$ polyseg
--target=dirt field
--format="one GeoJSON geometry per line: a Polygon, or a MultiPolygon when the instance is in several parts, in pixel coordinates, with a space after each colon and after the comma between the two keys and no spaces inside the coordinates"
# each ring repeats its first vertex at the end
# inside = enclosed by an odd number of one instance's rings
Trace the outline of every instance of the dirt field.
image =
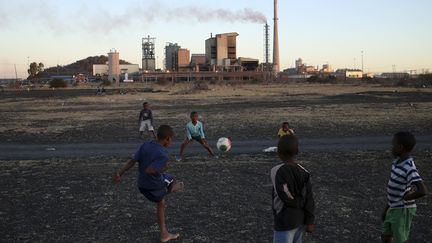
{"type": "Polygon", "coordinates": [[[178,140],[183,140],[184,126],[189,119],[189,113],[194,110],[199,112],[206,127],[208,137],[215,138],[222,136],[231,136],[234,140],[274,138],[280,123],[288,120],[301,137],[327,137],[366,136],[379,134],[390,135],[399,130],[408,130],[421,134],[432,134],[432,88],[419,89],[372,86],[291,84],[277,85],[210,86],[210,90],[187,95],[174,95],[180,91],[189,89],[188,85],[178,85],[171,87],[155,87],[155,89],[164,89],[170,92],[145,93],[132,91],[125,95],[120,95],[111,90],[104,96],[96,96],[93,90],[72,90],[4,92],[0,94],[0,110],[2,115],[0,119],[0,141],[7,143],[53,143],[114,142],[137,141],[138,115],[144,101],[150,102],[154,111],[155,125],[168,124],[175,128],[178,140]]]}
{"type": "MultiPolygon", "coordinates": [[[[113,185],[111,174],[119,167],[124,158],[97,157],[86,159],[54,159],[38,161],[4,161],[0,163],[1,192],[2,206],[0,210],[2,241],[7,242],[27,241],[36,242],[158,242],[158,235],[154,205],[145,199],[136,188],[135,171],[130,171],[119,185],[113,185]]],[[[245,155],[226,156],[216,161],[202,156],[193,156],[184,162],[172,164],[171,172],[185,182],[186,191],[168,196],[168,224],[171,229],[182,234],[182,240],[176,242],[272,242],[271,184],[268,171],[279,162],[274,155],[245,155]]],[[[388,152],[353,151],[349,152],[332,152],[303,153],[299,158],[299,162],[311,171],[317,208],[317,230],[314,235],[306,237],[306,242],[379,242],[381,224],[379,216],[385,203],[385,187],[389,174],[391,159],[388,152]]],[[[412,242],[430,242],[431,234],[430,223],[432,219],[432,196],[418,201],[418,215],[415,219],[412,231],[412,242]]],[[[432,166],[430,162],[432,151],[416,151],[417,164],[430,189],[432,188],[431,177],[432,166]]]]}
{"type": "MultiPolygon", "coordinates": [[[[272,85],[212,85],[210,90],[191,92],[189,84],[151,88],[168,92],[136,92],[149,87],[137,87],[124,95],[116,94],[116,90],[109,90],[106,96],[95,96],[93,90],[0,91],[0,145],[29,144],[54,144],[117,143],[138,144],[142,141],[137,138],[137,118],[143,101],[150,102],[154,111],[156,125],[168,124],[176,128],[176,144],[183,139],[184,126],[192,109],[198,111],[205,123],[208,137],[213,140],[221,136],[231,136],[233,141],[274,140],[281,121],[289,121],[300,138],[333,138],[380,136],[389,137],[398,130],[408,130],[417,135],[432,135],[432,89],[401,88],[397,87],[307,84],[276,84],[272,85]]],[[[155,207],[140,194],[135,185],[136,170],[130,171],[119,185],[112,182],[112,175],[126,159],[126,155],[79,158],[64,155],[57,158],[25,160],[0,160],[0,230],[2,242],[158,242],[158,229],[155,218],[155,207]]],[[[248,153],[227,154],[218,160],[210,159],[201,153],[190,153],[185,161],[173,164],[169,171],[185,182],[186,191],[168,196],[168,225],[171,230],[182,234],[181,242],[272,242],[271,184],[268,171],[279,162],[274,154],[248,153]]],[[[305,237],[305,242],[378,242],[381,229],[380,214],[385,203],[385,187],[389,175],[392,158],[388,149],[377,148],[369,150],[303,150],[297,160],[311,172],[317,208],[317,232],[305,237]]],[[[432,195],[418,201],[418,210],[412,230],[411,242],[431,242],[432,195]]],[[[432,191],[432,148],[423,147],[414,152],[417,166],[428,187],[432,191]]]]}

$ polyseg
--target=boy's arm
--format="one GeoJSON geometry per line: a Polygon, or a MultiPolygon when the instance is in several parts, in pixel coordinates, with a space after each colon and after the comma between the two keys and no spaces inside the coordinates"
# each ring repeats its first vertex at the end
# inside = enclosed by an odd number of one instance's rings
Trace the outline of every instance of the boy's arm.
{"type": "Polygon", "coordinates": [[[306,198],[304,207],[305,217],[305,225],[307,225],[307,232],[312,233],[314,230],[314,223],[315,217],[314,213],[315,209],[315,204],[312,191],[312,186],[310,180],[306,183],[306,198]]]}
{"type": "Polygon", "coordinates": [[[153,124],[153,115],[151,110],[150,109],[149,115],[151,122],[152,126],[153,124]]]}
{"type": "Polygon", "coordinates": [[[287,185],[290,181],[288,179],[283,177],[280,173],[276,173],[275,184],[275,189],[278,196],[287,207],[300,208],[301,208],[299,201],[295,199],[289,190],[287,185]]]}
{"type": "Polygon", "coordinates": [[[201,138],[204,139],[205,139],[204,128],[203,130],[203,126],[202,122],[200,128],[201,138]]]}
{"type": "Polygon", "coordinates": [[[119,182],[123,174],[135,165],[136,161],[132,159],[129,159],[116,174],[115,173],[114,180],[117,182],[119,182]]]}
{"type": "Polygon", "coordinates": [[[384,223],[386,215],[388,208],[389,210],[389,206],[387,203],[386,205],[383,212],[381,216],[381,218],[384,223]]]}
{"type": "Polygon", "coordinates": [[[186,133],[188,140],[191,140],[192,138],[191,133],[189,129],[188,124],[186,126],[186,133]]]}
{"type": "Polygon", "coordinates": [[[407,201],[417,199],[427,195],[427,189],[423,182],[423,181],[419,180],[421,181],[416,181],[412,183],[415,187],[415,189],[411,190],[404,195],[403,199],[407,201]]]}
{"type": "Polygon", "coordinates": [[[142,109],[139,114],[138,123],[140,123],[142,116],[142,109]]]}

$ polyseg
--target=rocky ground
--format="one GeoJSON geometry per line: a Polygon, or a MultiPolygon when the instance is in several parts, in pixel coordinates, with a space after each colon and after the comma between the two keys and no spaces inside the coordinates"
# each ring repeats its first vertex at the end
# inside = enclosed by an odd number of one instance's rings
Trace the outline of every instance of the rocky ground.
{"type": "MultiPolygon", "coordinates": [[[[2,242],[158,242],[158,230],[155,217],[155,205],[146,200],[135,187],[135,170],[129,172],[119,184],[114,184],[111,176],[126,158],[119,157],[96,157],[85,159],[53,159],[34,161],[0,161],[1,224],[2,242]]],[[[168,225],[171,230],[182,234],[181,242],[272,242],[271,184],[268,171],[279,162],[274,154],[255,154],[233,155],[228,154],[218,160],[209,159],[204,156],[193,156],[181,163],[173,163],[170,172],[185,182],[186,191],[168,196],[168,225]]],[[[381,224],[379,216],[385,203],[385,187],[389,174],[391,159],[388,151],[363,151],[341,152],[324,152],[302,153],[297,160],[311,172],[317,208],[317,231],[312,235],[306,236],[306,242],[379,242],[381,224]]],[[[432,235],[429,224],[432,219],[432,196],[418,201],[418,215],[414,221],[411,242],[429,242],[432,235]]],[[[417,165],[429,188],[432,188],[431,177],[432,166],[430,162],[432,150],[416,151],[417,165]]]]}
{"type": "MultiPolygon", "coordinates": [[[[114,90],[109,90],[106,96],[95,96],[93,90],[81,90],[5,91],[0,93],[0,143],[5,146],[22,145],[63,144],[69,148],[75,144],[121,143],[138,145],[141,141],[137,139],[137,117],[143,101],[149,101],[153,107],[156,125],[171,124],[177,133],[176,144],[183,139],[184,126],[192,109],[198,111],[205,124],[208,137],[213,140],[222,136],[230,136],[234,141],[273,141],[281,121],[289,121],[301,139],[361,137],[363,141],[370,137],[390,137],[395,131],[408,130],[426,138],[432,135],[432,89],[404,88],[400,87],[297,84],[279,84],[274,85],[212,86],[207,90],[178,95],[191,87],[156,87],[168,92],[144,92],[130,91],[125,95],[120,95],[114,90]]],[[[22,160],[12,159],[0,161],[0,230],[2,242],[158,242],[158,229],[155,217],[155,206],[144,198],[135,186],[136,170],[130,171],[119,185],[112,182],[112,176],[125,160],[127,155],[117,155],[90,157],[62,154],[61,157],[22,160]]],[[[233,151],[216,160],[190,150],[185,161],[173,164],[169,171],[186,183],[186,191],[168,196],[168,225],[172,231],[182,233],[182,238],[178,242],[272,242],[271,185],[268,171],[279,162],[275,154],[237,153],[233,151]]],[[[303,150],[298,159],[312,174],[317,210],[317,232],[306,236],[306,242],[378,242],[381,229],[380,215],[385,202],[385,187],[390,173],[391,153],[381,146],[373,149],[325,150],[326,146],[312,150],[303,150]]],[[[418,201],[418,214],[414,221],[411,242],[431,242],[432,195],[418,201]]],[[[420,146],[415,153],[417,166],[428,187],[432,190],[432,148],[420,146]]]]}

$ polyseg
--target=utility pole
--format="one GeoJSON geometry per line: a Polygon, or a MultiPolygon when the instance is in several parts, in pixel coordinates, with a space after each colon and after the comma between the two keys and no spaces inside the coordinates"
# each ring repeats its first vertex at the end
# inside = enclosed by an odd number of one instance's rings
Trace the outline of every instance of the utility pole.
{"type": "Polygon", "coordinates": [[[362,73],[364,73],[364,52],[362,49],[361,54],[361,61],[362,69],[362,73]]]}
{"type": "Polygon", "coordinates": [[[17,72],[16,65],[17,64],[14,64],[15,74],[16,82],[18,79],[17,72]]]}

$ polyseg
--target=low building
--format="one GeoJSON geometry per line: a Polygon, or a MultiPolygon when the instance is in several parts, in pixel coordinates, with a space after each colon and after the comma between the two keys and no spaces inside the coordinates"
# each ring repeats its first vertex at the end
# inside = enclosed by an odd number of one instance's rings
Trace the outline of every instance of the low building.
{"type": "Polygon", "coordinates": [[[204,54],[192,54],[191,57],[190,67],[194,70],[193,71],[197,72],[205,70],[208,70],[208,67],[206,63],[206,55],[204,54]]]}
{"type": "Polygon", "coordinates": [[[405,79],[410,77],[409,73],[403,72],[386,72],[384,73],[380,73],[382,74],[377,77],[383,78],[394,79],[405,79]]]}
{"type": "Polygon", "coordinates": [[[363,76],[363,71],[359,69],[340,69],[336,70],[336,77],[343,78],[362,78],[363,76]]]}
{"type": "MultiPolygon", "coordinates": [[[[94,64],[93,67],[93,76],[103,76],[108,75],[109,69],[108,64],[94,64]]],[[[120,69],[122,73],[127,73],[132,74],[130,73],[135,73],[139,72],[139,65],[137,64],[120,64],[120,69]]]]}
{"type": "Polygon", "coordinates": [[[243,71],[255,71],[257,70],[259,65],[259,61],[258,59],[242,57],[239,57],[237,63],[241,66],[243,71]]]}

